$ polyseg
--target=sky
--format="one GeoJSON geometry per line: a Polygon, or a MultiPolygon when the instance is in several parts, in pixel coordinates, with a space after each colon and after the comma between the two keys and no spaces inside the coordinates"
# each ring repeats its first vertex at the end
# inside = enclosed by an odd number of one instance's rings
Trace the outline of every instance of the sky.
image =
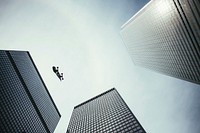
{"type": "Polygon", "coordinates": [[[54,133],[65,133],[73,110],[73,107],[103,92],[115,87],[137,118],[147,133],[199,133],[200,129],[200,103],[199,99],[200,95],[200,85],[195,84],[185,81],[157,73],[141,67],[135,66],[129,55],[120,35],[120,27],[140,9],[144,5],[149,1],[147,0],[56,0],[0,0],[0,50],[20,50],[29,51],[49,91],[61,114],[61,118],[54,133]],[[60,66],[60,72],[64,73],[64,81],[60,82],[52,70],[52,66],[60,66]]]}

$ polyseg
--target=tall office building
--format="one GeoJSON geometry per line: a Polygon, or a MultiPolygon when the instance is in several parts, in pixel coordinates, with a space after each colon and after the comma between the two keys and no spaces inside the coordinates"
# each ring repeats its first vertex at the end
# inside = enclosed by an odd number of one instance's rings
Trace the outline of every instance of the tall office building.
{"type": "Polygon", "coordinates": [[[200,0],[152,0],[120,28],[121,32],[122,38],[130,54],[134,64],[168,75],[174,77],[189,81],[195,83],[200,84],[200,0]]]}
{"type": "Polygon", "coordinates": [[[95,97],[76,106],[74,108],[69,124],[67,131],[67,133],[78,133],[82,132],[86,133],[103,132],[101,133],[112,132],[116,132],[116,133],[120,132],[139,133],[145,133],[145,131],[140,124],[134,115],[128,107],[115,88],[112,89],[107,91],[95,97]]]}
{"type": "Polygon", "coordinates": [[[24,51],[6,51],[0,50],[0,133],[53,133],[56,127],[61,116],[41,77],[29,53],[24,51]]]}

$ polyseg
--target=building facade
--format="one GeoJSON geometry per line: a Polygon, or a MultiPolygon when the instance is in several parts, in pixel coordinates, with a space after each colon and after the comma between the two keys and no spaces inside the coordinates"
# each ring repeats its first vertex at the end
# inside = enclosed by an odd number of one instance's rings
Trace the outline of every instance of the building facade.
{"type": "Polygon", "coordinates": [[[0,132],[3,133],[53,133],[58,123],[61,116],[56,106],[45,85],[31,57],[29,52],[23,51],[6,51],[0,50],[0,126],[0,132]]]}
{"type": "Polygon", "coordinates": [[[195,83],[200,84],[200,19],[200,0],[152,0],[121,27],[121,35],[124,42],[130,54],[134,64],[156,71],[167,75],[181,79],[195,83]]]}
{"type": "Polygon", "coordinates": [[[145,131],[136,118],[124,101],[115,88],[112,89],[107,91],[93,98],[74,107],[74,109],[68,126],[67,133],[78,133],[82,132],[86,133],[103,132],[114,132],[118,133],[122,132],[137,133],[145,133],[145,131]]]}

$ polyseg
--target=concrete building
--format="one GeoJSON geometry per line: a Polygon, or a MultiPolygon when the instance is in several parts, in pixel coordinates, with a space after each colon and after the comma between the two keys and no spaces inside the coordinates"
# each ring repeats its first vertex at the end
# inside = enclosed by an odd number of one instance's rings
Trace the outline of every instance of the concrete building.
{"type": "Polygon", "coordinates": [[[195,83],[200,84],[200,4],[199,0],[152,0],[121,27],[121,35],[124,42],[129,52],[134,63],[135,64],[152,70],[167,75],[181,79],[195,83]]]}
{"type": "Polygon", "coordinates": [[[126,104],[115,88],[114,88],[107,91],[76,106],[75,106],[68,126],[67,133],[78,133],[83,132],[87,133],[100,132],[111,132],[116,133],[120,132],[139,133],[146,133],[145,131],[139,122],[126,104]]]}
{"type": "Polygon", "coordinates": [[[53,133],[58,123],[61,116],[41,77],[29,53],[25,51],[6,51],[0,50],[0,132],[3,133],[53,133]]]}

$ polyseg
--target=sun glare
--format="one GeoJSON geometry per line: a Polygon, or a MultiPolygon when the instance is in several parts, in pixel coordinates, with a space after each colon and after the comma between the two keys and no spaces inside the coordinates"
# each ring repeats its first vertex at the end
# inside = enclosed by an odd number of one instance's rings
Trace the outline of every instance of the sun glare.
{"type": "Polygon", "coordinates": [[[157,10],[159,13],[164,15],[165,14],[169,11],[170,11],[169,8],[170,10],[170,5],[169,1],[163,0],[161,0],[161,2],[160,0],[158,4],[157,2],[157,10]]]}

